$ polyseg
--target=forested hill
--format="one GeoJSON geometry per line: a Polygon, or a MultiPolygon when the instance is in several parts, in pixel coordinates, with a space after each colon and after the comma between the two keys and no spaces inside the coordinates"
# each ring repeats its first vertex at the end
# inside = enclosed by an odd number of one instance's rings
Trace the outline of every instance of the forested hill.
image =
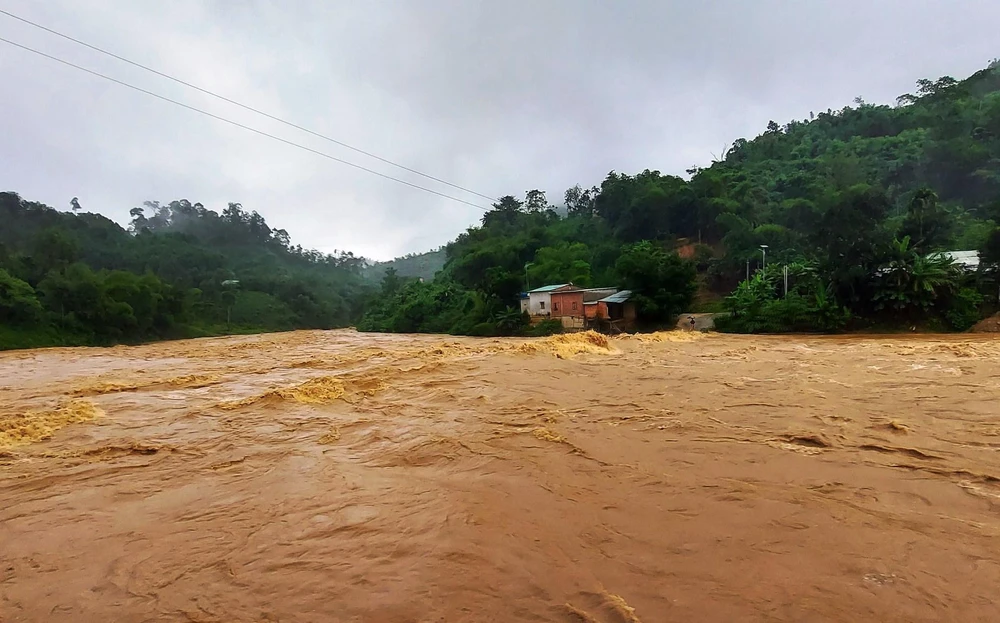
{"type": "Polygon", "coordinates": [[[128,230],[102,215],[82,212],[74,199],[72,212],[62,212],[8,193],[0,193],[0,344],[0,348],[56,344],[98,344],[243,331],[259,331],[346,326],[361,314],[365,291],[361,275],[364,260],[349,253],[326,255],[292,246],[286,231],[271,228],[257,212],[246,212],[234,202],[219,213],[181,199],[164,205],[152,201],[131,211],[132,220],[128,230]]]}
{"type": "Polygon", "coordinates": [[[888,226],[902,226],[915,193],[922,189],[934,193],[940,227],[921,232],[908,229],[900,233],[916,235],[924,247],[976,249],[986,242],[1000,197],[1000,61],[960,82],[950,77],[919,80],[915,93],[901,95],[894,106],[870,104],[858,97],[853,107],[811,115],[809,119],[780,126],[772,121],[765,132],[752,141],[737,139],[723,161],[695,171],[689,187],[698,203],[696,223],[677,214],[672,224],[662,224],[680,235],[697,235],[699,231],[711,241],[725,240],[729,256],[744,256],[759,243],[774,243],[775,251],[802,249],[802,236],[815,235],[832,197],[861,183],[883,190],[888,201],[888,226]]]}
{"type": "Polygon", "coordinates": [[[443,269],[446,259],[444,247],[422,253],[412,253],[384,262],[376,262],[365,266],[364,273],[366,278],[376,282],[381,280],[387,269],[393,269],[401,277],[407,277],[428,280],[432,280],[438,271],[443,269]]]}
{"type": "Polygon", "coordinates": [[[359,329],[490,334],[527,333],[526,320],[517,310],[518,292],[550,282],[631,289],[642,322],[668,326],[677,314],[690,309],[697,290],[707,299],[726,297],[732,331],[834,330],[850,326],[921,324],[962,329],[975,322],[997,296],[996,267],[1000,258],[1000,61],[996,61],[961,82],[950,77],[918,81],[916,90],[890,105],[863,102],[781,125],[772,121],[758,138],[737,140],[717,162],[688,170],[688,178],[647,170],[634,175],[612,172],[596,185],[572,187],[553,205],[540,190],[501,198],[480,222],[445,247],[443,269],[440,252],[395,259],[371,297],[364,274],[371,264],[346,252],[330,256],[292,246],[288,234],[234,203],[219,213],[184,200],[135,208],[128,230],[99,215],[84,213],[75,199],[72,212],[62,212],[0,192],[0,347],[126,342],[224,332],[343,326],[357,319],[359,329]],[[980,249],[982,263],[976,275],[964,274],[934,251],[980,249]],[[789,267],[791,287],[786,297],[774,271],[757,274],[765,244],[769,264],[789,267]]]}
{"type": "Polygon", "coordinates": [[[633,175],[612,172],[596,186],[570,188],[563,197],[570,213],[561,218],[541,191],[528,191],[523,200],[510,196],[500,199],[482,221],[447,247],[447,264],[434,283],[413,284],[390,274],[360,327],[377,331],[521,332],[514,308],[518,292],[531,285],[554,283],[627,287],[635,291],[641,317],[651,323],[665,323],[691,305],[691,284],[684,285],[682,266],[696,266],[700,291],[726,295],[762,263],[761,245],[767,245],[768,260],[793,269],[793,297],[775,304],[774,274],[760,275],[766,282],[729,299],[729,308],[740,318],[787,314],[778,320],[744,325],[747,330],[831,329],[851,323],[907,324],[947,317],[951,328],[968,327],[989,299],[991,274],[985,269],[976,283],[964,282],[947,262],[926,266],[927,255],[938,250],[983,250],[984,269],[1000,256],[1000,60],[966,79],[919,80],[914,93],[902,95],[894,104],[872,104],[856,98],[853,106],[827,111],[781,125],[772,121],[757,138],[736,140],[719,161],[689,170],[689,179],[649,170],[633,175]],[[678,262],[676,249],[692,262],[678,262]]]}

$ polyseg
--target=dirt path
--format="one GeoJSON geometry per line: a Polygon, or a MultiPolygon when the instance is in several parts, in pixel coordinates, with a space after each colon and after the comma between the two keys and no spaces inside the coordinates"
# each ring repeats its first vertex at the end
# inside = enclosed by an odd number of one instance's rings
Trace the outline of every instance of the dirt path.
{"type": "Polygon", "coordinates": [[[614,623],[676,621],[995,621],[1000,607],[1000,341],[987,337],[750,338],[686,333],[627,340],[536,342],[366,335],[343,331],[212,339],[113,349],[57,349],[0,354],[0,621],[249,621],[313,622],[562,621],[614,623]]]}

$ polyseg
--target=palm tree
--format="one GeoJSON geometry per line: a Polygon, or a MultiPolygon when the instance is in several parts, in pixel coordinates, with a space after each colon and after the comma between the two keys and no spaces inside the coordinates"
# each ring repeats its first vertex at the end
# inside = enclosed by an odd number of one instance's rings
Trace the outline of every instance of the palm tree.
{"type": "Polygon", "coordinates": [[[937,297],[954,289],[957,283],[957,272],[953,261],[949,257],[939,253],[928,256],[914,254],[913,262],[910,271],[910,289],[913,301],[925,309],[931,306],[937,297]]]}
{"type": "Polygon", "coordinates": [[[494,321],[498,330],[503,334],[513,334],[524,325],[524,317],[521,311],[512,307],[507,307],[506,309],[497,313],[494,317],[494,321]]]}
{"type": "Polygon", "coordinates": [[[901,239],[896,239],[891,243],[888,254],[889,260],[880,267],[876,280],[874,299],[878,310],[889,308],[901,312],[917,309],[926,310],[942,295],[956,288],[958,275],[953,261],[948,256],[939,253],[925,256],[917,252],[910,246],[910,236],[905,236],[901,239]]]}

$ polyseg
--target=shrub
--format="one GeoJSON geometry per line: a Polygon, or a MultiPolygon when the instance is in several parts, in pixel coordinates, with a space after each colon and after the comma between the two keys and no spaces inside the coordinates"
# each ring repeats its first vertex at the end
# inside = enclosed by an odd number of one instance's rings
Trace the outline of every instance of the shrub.
{"type": "Polygon", "coordinates": [[[462,334],[479,337],[491,337],[501,335],[495,323],[491,322],[482,322],[475,325],[462,334]]]}
{"type": "Polygon", "coordinates": [[[564,332],[561,321],[553,319],[547,319],[529,328],[525,331],[525,335],[532,337],[542,337],[564,332]]]}
{"type": "Polygon", "coordinates": [[[981,319],[980,308],[983,302],[982,294],[971,288],[961,288],[950,298],[943,312],[943,316],[949,327],[958,331],[963,331],[969,329],[981,319]]]}
{"type": "Polygon", "coordinates": [[[733,314],[716,318],[716,329],[723,332],[742,333],[825,332],[842,331],[850,318],[850,313],[834,301],[828,289],[815,282],[811,283],[812,291],[804,293],[791,291],[783,298],[776,298],[777,285],[776,278],[759,273],[747,281],[742,282],[727,302],[733,314]]]}
{"type": "Polygon", "coordinates": [[[695,264],[698,271],[703,272],[707,271],[714,256],[714,251],[711,246],[697,242],[694,247],[693,261],[695,264]]]}
{"type": "Polygon", "coordinates": [[[28,283],[9,274],[6,270],[0,269],[0,323],[22,324],[31,324],[39,321],[42,315],[42,307],[33,288],[28,283]]]}

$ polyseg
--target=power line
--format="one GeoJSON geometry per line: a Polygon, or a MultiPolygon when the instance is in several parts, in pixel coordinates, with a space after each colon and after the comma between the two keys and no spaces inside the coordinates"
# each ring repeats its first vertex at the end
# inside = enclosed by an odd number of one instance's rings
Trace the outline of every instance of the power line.
{"type": "Polygon", "coordinates": [[[195,90],[296,129],[393,166],[494,202],[495,198],[413,169],[314,131],[302,126],[211,91],[131,60],[47,27],[11,13],[0,8],[0,13],[29,25],[134,66],[195,90]]]}
{"type": "Polygon", "coordinates": [[[54,56],[4,38],[0,37],[0,41],[21,49],[106,80],[215,119],[282,143],[296,147],[323,157],[398,183],[402,184],[488,212],[489,208],[398,178],[371,169],[345,160],[260,130],[147,90],[54,56]]]}

